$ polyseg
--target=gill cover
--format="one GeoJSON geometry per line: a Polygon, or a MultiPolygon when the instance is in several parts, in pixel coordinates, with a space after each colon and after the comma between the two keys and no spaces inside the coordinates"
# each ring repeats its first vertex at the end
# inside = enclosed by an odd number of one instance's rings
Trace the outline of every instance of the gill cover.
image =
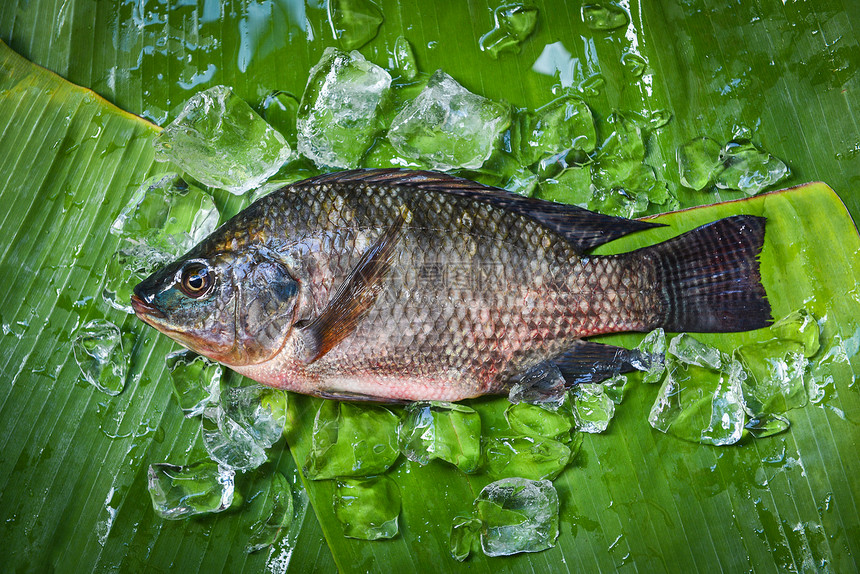
{"type": "Polygon", "coordinates": [[[298,294],[298,284],[285,264],[273,254],[261,249],[249,249],[242,253],[221,252],[208,257],[191,257],[175,262],[150,276],[135,287],[132,303],[136,313],[141,319],[190,349],[218,361],[235,366],[259,363],[273,357],[282,347],[291,327],[298,294]]]}
{"type": "Polygon", "coordinates": [[[275,258],[259,251],[252,251],[233,266],[233,281],[236,297],[235,330],[234,352],[229,363],[236,365],[256,364],[271,358],[281,349],[293,322],[299,288],[298,284],[284,264],[275,258]]]}

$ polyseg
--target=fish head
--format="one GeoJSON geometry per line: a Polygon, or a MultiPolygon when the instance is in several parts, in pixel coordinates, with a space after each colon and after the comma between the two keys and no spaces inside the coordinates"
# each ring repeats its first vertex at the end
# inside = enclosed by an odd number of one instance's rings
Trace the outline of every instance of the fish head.
{"type": "Polygon", "coordinates": [[[193,351],[230,366],[252,365],[268,360],[282,348],[292,326],[299,295],[299,285],[284,262],[266,251],[249,249],[240,253],[223,251],[205,256],[195,252],[157,271],[136,286],[131,301],[133,309],[139,318],[193,351]]]}

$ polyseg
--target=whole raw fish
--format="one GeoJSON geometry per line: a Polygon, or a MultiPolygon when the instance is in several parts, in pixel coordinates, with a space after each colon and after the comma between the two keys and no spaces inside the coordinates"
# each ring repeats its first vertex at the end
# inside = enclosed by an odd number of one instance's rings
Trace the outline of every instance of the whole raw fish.
{"type": "Polygon", "coordinates": [[[764,217],[731,216],[654,246],[615,256],[587,256],[587,250],[629,233],[658,225],[603,215],[572,206],[530,199],[441,173],[399,170],[359,170],[326,175],[295,183],[256,201],[179,259],[137,285],[131,300],[137,316],[180,343],[269,386],[320,396],[369,400],[455,400],[516,390],[519,396],[537,399],[558,393],[565,386],[642,366],[648,357],[621,348],[582,341],[582,337],[620,331],[646,331],[661,327],[669,331],[721,332],[757,329],[770,323],[770,308],[761,284],[757,258],[764,240],[764,217]]]}

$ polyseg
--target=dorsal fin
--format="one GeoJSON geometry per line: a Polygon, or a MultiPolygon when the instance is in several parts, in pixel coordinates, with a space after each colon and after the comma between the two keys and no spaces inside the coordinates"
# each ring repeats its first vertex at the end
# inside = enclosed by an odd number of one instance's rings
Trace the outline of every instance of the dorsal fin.
{"type": "Polygon", "coordinates": [[[359,169],[323,175],[296,183],[293,187],[326,184],[363,184],[413,187],[417,189],[447,193],[492,205],[531,219],[565,238],[577,251],[581,253],[630,233],[663,225],[655,223],[628,219],[595,213],[577,206],[524,197],[506,190],[481,184],[451,175],[436,172],[394,169],[359,169]]]}

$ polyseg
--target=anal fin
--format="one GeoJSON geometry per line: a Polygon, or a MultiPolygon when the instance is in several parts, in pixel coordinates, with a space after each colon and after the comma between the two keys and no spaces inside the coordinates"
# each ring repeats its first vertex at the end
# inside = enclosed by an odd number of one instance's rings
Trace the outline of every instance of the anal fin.
{"type": "Polygon", "coordinates": [[[621,373],[647,369],[651,362],[651,358],[637,349],[632,350],[621,347],[581,340],[575,343],[571,348],[551,360],[559,369],[568,385],[572,385],[584,383],[597,383],[621,373]]]}
{"type": "Polygon", "coordinates": [[[637,370],[647,370],[653,358],[637,350],[580,340],[575,343],[570,349],[556,356],[536,364],[509,379],[509,397],[512,402],[551,403],[560,401],[567,389],[574,385],[585,383],[597,383],[621,373],[637,370]]]}

